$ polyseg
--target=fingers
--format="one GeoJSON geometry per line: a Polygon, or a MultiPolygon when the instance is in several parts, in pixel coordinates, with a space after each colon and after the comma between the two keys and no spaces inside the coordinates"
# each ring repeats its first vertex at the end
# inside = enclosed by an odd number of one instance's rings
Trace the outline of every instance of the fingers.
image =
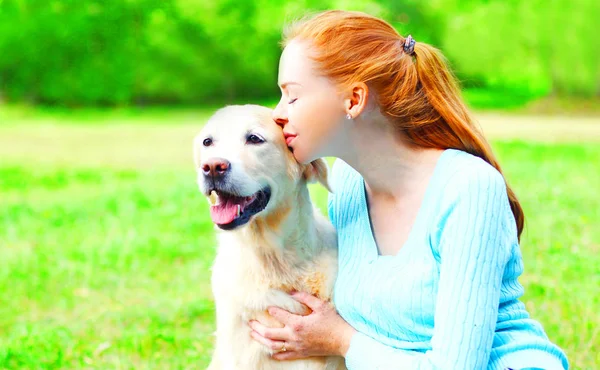
{"type": "MultiPolygon", "coordinates": [[[[251,336],[252,338],[260,343],[274,352],[279,352],[280,350],[281,352],[284,347],[285,343],[282,341],[272,340],[264,337],[255,331],[251,331],[251,336]]],[[[288,350],[286,346],[286,351],[288,350]]]]}
{"type": "Polygon", "coordinates": [[[295,319],[297,315],[292,314],[289,312],[280,308],[276,307],[269,307],[268,311],[271,316],[284,325],[287,326],[295,319]]]}
{"type": "Polygon", "coordinates": [[[312,311],[316,311],[322,308],[325,304],[325,302],[314,296],[308,293],[304,292],[296,292],[292,294],[292,297],[299,302],[304,304],[309,307],[312,311]]]}
{"type": "Polygon", "coordinates": [[[272,355],[272,358],[276,360],[291,360],[303,358],[305,357],[299,355],[297,352],[291,351],[287,351],[283,352],[278,352],[272,355]]]}
{"type": "Polygon", "coordinates": [[[284,328],[270,328],[266,326],[255,320],[251,320],[249,323],[250,328],[261,336],[267,339],[278,341],[285,341],[288,337],[285,332],[284,328]]]}

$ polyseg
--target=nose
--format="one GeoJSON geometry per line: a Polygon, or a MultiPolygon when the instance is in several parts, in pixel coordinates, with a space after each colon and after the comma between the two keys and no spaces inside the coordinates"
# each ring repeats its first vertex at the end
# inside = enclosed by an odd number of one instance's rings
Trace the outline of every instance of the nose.
{"type": "Polygon", "coordinates": [[[278,126],[280,126],[283,130],[283,127],[287,124],[288,120],[287,112],[285,108],[285,107],[282,106],[282,103],[279,103],[275,108],[272,113],[272,118],[278,126]]]}
{"type": "Polygon", "coordinates": [[[205,162],[202,166],[202,170],[205,176],[214,178],[218,178],[222,177],[230,170],[231,166],[230,162],[222,158],[211,158],[205,162]]]}

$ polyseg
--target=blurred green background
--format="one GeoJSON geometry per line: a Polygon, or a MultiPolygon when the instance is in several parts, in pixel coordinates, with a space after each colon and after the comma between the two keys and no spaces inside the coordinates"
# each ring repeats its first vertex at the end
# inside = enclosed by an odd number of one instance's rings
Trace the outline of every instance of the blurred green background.
{"type": "Polygon", "coordinates": [[[207,1],[191,0],[116,0],[92,1],[63,0],[1,0],[0,5],[0,87],[5,100],[69,106],[102,105],[193,104],[263,98],[270,99],[277,96],[276,69],[282,25],[309,9],[315,10],[339,7],[363,10],[389,20],[403,35],[412,34],[416,40],[430,43],[443,50],[466,88],[489,96],[477,100],[476,104],[501,106],[553,95],[564,96],[597,97],[600,91],[600,42],[596,31],[600,10],[600,3],[596,0],[463,1],[449,0],[420,1],[416,0],[279,1],[269,0],[244,1],[224,0],[207,1]]]}
{"type": "MultiPolygon", "coordinates": [[[[197,190],[191,154],[191,140],[215,109],[226,104],[253,102],[272,106],[280,94],[276,82],[280,35],[284,23],[313,10],[338,8],[365,11],[390,21],[403,34],[439,47],[446,54],[464,89],[465,98],[498,155],[508,179],[521,200],[527,219],[522,241],[525,271],[520,280],[527,290],[523,299],[532,316],[543,324],[550,338],[567,351],[573,369],[600,368],[600,143],[600,40],[596,35],[600,4],[597,0],[566,1],[432,0],[331,1],[133,0],[0,0],[0,369],[205,369],[211,356],[214,310],[209,281],[215,241],[206,202],[197,190]]],[[[312,186],[313,199],[324,212],[327,193],[322,187],[312,186]]]]}

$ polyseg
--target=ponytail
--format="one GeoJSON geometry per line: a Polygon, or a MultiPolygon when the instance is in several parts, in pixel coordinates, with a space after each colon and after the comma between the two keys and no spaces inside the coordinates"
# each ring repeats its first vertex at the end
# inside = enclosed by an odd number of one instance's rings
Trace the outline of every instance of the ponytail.
{"type": "MultiPolygon", "coordinates": [[[[443,56],[438,50],[426,44],[415,42],[411,37],[403,38],[388,22],[360,12],[326,11],[292,25],[286,31],[283,45],[296,38],[310,41],[316,52],[314,58],[323,74],[342,86],[348,86],[354,82],[359,81],[369,84],[376,95],[381,109],[388,117],[398,132],[412,144],[420,147],[444,149],[451,148],[462,150],[481,158],[497,169],[502,174],[501,169],[486,139],[476,125],[460,95],[460,89],[443,56]]],[[[507,185],[508,199],[516,222],[519,240],[524,226],[524,214],[519,202],[511,188],[507,185]]]]}
{"type": "MultiPolygon", "coordinates": [[[[459,88],[455,78],[450,71],[444,58],[438,50],[426,44],[418,43],[415,46],[415,56],[416,72],[419,77],[422,90],[429,103],[439,116],[434,124],[424,126],[417,130],[410,130],[416,126],[406,127],[406,134],[414,144],[421,146],[436,147],[444,148],[449,147],[465,151],[486,161],[502,174],[501,168],[491,149],[490,145],[474,122],[461,98],[459,88]],[[448,140],[453,146],[448,146],[448,140]]],[[[524,213],[515,193],[507,183],[507,192],[511,209],[516,222],[519,240],[524,227],[524,213]]]]}

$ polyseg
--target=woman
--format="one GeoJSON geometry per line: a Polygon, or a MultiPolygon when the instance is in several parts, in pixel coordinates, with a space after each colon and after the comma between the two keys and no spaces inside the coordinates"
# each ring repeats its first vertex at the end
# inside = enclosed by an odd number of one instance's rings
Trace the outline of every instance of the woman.
{"type": "Polygon", "coordinates": [[[430,46],[399,35],[388,23],[358,12],[328,11],[293,25],[287,32],[278,75],[283,97],[274,111],[274,119],[282,128],[288,144],[298,161],[305,164],[321,156],[338,157],[331,176],[335,191],[328,203],[329,215],[339,234],[339,273],[334,293],[335,308],[301,291],[293,296],[314,311],[304,318],[272,306],[270,313],[285,325],[282,329],[268,328],[255,321],[250,322],[253,338],[276,351],[274,358],[282,360],[325,355],[343,355],[350,370],[393,369],[486,369],[527,368],[558,369],[569,368],[565,354],[548,340],[540,324],[530,318],[519,298],[524,292],[517,279],[524,269],[518,241],[524,225],[524,214],[514,192],[507,186],[493,153],[465,107],[453,77],[439,52],[430,46]]]}

